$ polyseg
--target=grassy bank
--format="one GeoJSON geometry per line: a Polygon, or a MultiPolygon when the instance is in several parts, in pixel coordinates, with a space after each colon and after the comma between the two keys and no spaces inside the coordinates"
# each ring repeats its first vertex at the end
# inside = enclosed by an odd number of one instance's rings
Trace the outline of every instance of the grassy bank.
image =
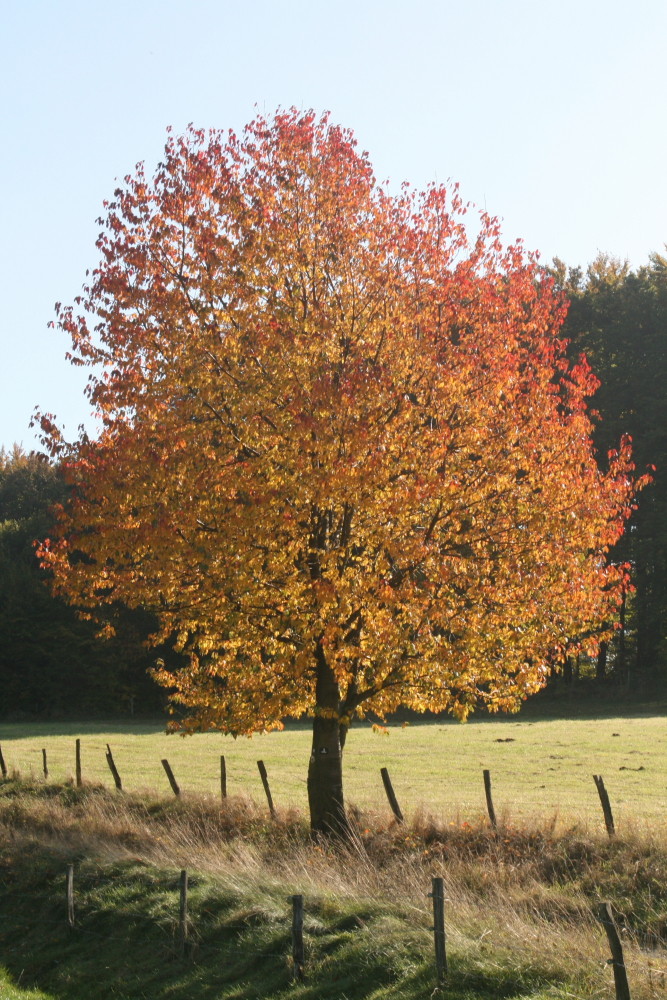
{"type": "Polygon", "coordinates": [[[614,841],[579,830],[559,833],[539,825],[505,826],[495,834],[483,824],[434,824],[421,819],[399,828],[370,813],[356,843],[345,849],[311,842],[301,817],[283,812],[275,823],[249,801],[233,797],[223,809],[215,798],[191,796],[183,800],[116,794],[105,788],[8,781],[0,784],[0,955],[2,1000],[25,1000],[35,988],[43,1000],[142,1000],[245,1000],[294,997],[315,1000],[416,1000],[431,995],[435,984],[429,891],[434,874],[446,879],[449,974],[442,996],[457,1000],[492,997],[563,1000],[614,995],[606,941],[590,910],[597,900],[611,899],[622,927],[633,998],[664,997],[664,938],[667,925],[667,854],[662,837],[625,836],[614,841]],[[288,898],[295,892],[305,897],[306,980],[291,983],[291,910],[288,898]],[[191,874],[190,939],[184,957],[178,946],[178,873],[184,867],[191,874]],[[70,931],[66,917],[64,875],[68,863],[75,864],[76,928],[70,931]]]}
{"type": "MultiPolygon", "coordinates": [[[[345,752],[346,798],[361,811],[386,809],[379,770],[387,765],[403,812],[412,818],[425,809],[442,821],[478,823],[485,809],[481,770],[491,769],[497,811],[510,821],[523,822],[538,816],[561,823],[600,824],[600,809],[591,774],[603,774],[609,791],[619,830],[635,831],[662,819],[664,811],[664,777],[667,773],[667,731],[664,714],[640,714],[575,720],[518,718],[473,720],[465,725],[442,721],[388,727],[388,735],[374,733],[369,725],[360,725],[351,732],[345,752]]],[[[280,807],[306,810],[306,772],[311,743],[308,724],[292,724],[283,732],[236,740],[213,733],[184,738],[166,735],[161,725],[125,723],[84,724],[0,724],[0,741],[8,768],[28,778],[42,775],[42,749],[46,749],[51,781],[65,781],[74,774],[74,738],[81,737],[84,780],[113,785],[105,760],[106,744],[110,745],[127,791],[157,790],[171,794],[160,761],[168,757],[183,791],[214,795],[219,787],[219,757],[226,755],[229,793],[263,800],[256,762],[260,757],[267,765],[274,799],[280,807]]]]}

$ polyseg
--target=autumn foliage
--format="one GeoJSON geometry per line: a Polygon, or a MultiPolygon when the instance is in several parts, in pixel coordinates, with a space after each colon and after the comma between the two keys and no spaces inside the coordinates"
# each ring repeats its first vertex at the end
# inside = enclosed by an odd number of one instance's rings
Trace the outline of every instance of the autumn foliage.
{"type": "Polygon", "coordinates": [[[58,325],[72,336],[72,361],[93,365],[88,392],[103,427],[98,439],[66,444],[50,418],[41,418],[50,449],[65,461],[73,499],[60,515],[59,537],[42,547],[57,589],[101,619],[108,603],[150,607],[160,616],[156,643],[171,638],[190,655],[190,666],[173,675],[158,669],[157,676],[186,710],[183,726],[246,733],[278,726],[285,716],[315,715],[315,731],[309,783],[314,825],[325,829],[343,821],[339,750],[352,717],[368,710],[383,714],[404,706],[466,714],[480,701],[495,709],[510,709],[544,684],[549,667],[566,648],[591,642],[612,620],[626,572],[607,557],[628,516],[635,488],[627,441],[601,474],[593,453],[586,401],[597,385],[585,360],[568,364],[558,333],[565,307],[533,259],[499,243],[497,222],[482,213],[467,236],[457,188],[393,194],[375,182],[367,156],[359,153],[350,133],[322,119],[292,111],[252,122],[241,137],[194,130],[167,142],[165,158],[150,182],[139,167],[109,203],[98,244],[102,259],[75,308],[58,307],[58,325]]]}

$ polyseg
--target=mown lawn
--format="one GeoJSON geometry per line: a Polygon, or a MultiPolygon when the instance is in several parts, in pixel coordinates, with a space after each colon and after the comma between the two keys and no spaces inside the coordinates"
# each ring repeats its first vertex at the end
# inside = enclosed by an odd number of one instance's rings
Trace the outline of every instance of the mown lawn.
{"type": "MultiPolygon", "coordinates": [[[[344,763],[347,800],[361,810],[387,810],[379,768],[388,767],[402,811],[409,818],[420,812],[434,815],[441,822],[478,822],[485,809],[482,770],[491,770],[496,811],[506,822],[524,822],[529,817],[544,822],[600,824],[600,809],[592,774],[602,774],[609,792],[618,829],[637,830],[663,820],[665,780],[667,776],[667,726],[664,714],[620,714],[593,719],[534,719],[518,717],[473,720],[464,725],[448,720],[414,722],[407,726],[390,726],[385,734],[374,732],[368,724],[360,724],[349,734],[344,763]]],[[[172,795],[160,761],[167,757],[184,794],[191,792],[219,794],[220,754],[225,755],[229,795],[243,795],[262,802],[263,793],[255,761],[264,759],[277,808],[306,810],[306,775],[310,745],[308,723],[291,723],[284,731],[235,740],[215,733],[184,738],[166,734],[160,723],[102,722],[55,724],[0,724],[0,743],[8,769],[36,779],[42,775],[42,748],[46,749],[50,780],[63,781],[74,775],[74,738],[81,737],[84,781],[113,784],[104,756],[108,742],[127,791],[154,790],[172,795]]]]}

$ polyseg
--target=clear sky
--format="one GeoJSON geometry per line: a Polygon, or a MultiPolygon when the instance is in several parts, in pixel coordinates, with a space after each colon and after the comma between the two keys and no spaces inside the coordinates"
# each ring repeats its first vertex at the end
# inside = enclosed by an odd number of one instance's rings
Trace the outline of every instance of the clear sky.
{"type": "Polygon", "coordinates": [[[0,445],[34,447],[37,439],[28,426],[35,405],[56,415],[70,437],[89,412],[82,392],[86,374],[66,363],[66,337],[48,328],[55,301],[71,302],[96,260],[96,220],[116,181],[143,159],[150,171],[160,158],[167,125],[240,128],[259,110],[270,115],[278,106],[331,111],[333,120],[353,129],[362,148],[369,151],[378,178],[421,186],[431,180],[460,182],[462,195],[502,219],[506,241],[520,237],[548,263],[555,254],[570,264],[587,264],[601,249],[639,265],[667,241],[667,2],[658,0],[484,0],[338,0],[331,4],[308,0],[112,0],[3,0],[0,39],[3,155],[0,159],[0,344],[0,445]]]}

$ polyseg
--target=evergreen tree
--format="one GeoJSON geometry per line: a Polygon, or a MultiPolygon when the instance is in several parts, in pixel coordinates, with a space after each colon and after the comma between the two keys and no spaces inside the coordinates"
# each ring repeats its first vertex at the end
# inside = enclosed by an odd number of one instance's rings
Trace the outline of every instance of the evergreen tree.
{"type": "Polygon", "coordinates": [[[73,608],[51,595],[35,555],[34,539],[42,539],[51,531],[51,506],[65,498],[65,487],[59,468],[44,458],[15,446],[9,453],[0,449],[0,684],[2,695],[0,713],[5,717],[48,717],[72,715],[124,715],[133,710],[147,712],[159,710],[162,697],[145,672],[154,660],[154,654],[147,654],[142,643],[154,625],[147,615],[118,609],[116,616],[122,622],[115,640],[107,642],[96,639],[94,625],[78,618],[73,608]]]}
{"type": "Polygon", "coordinates": [[[613,556],[631,561],[634,589],[621,613],[621,626],[612,645],[609,665],[630,688],[640,692],[654,688],[665,679],[667,660],[667,258],[655,252],[649,264],[633,272],[627,263],[601,253],[584,272],[555,260],[552,272],[572,303],[563,330],[573,354],[585,353],[602,383],[592,403],[601,414],[594,437],[603,466],[607,452],[624,432],[633,437],[633,451],[639,472],[654,464],[653,483],[642,493],[629,528],[613,556]]]}

